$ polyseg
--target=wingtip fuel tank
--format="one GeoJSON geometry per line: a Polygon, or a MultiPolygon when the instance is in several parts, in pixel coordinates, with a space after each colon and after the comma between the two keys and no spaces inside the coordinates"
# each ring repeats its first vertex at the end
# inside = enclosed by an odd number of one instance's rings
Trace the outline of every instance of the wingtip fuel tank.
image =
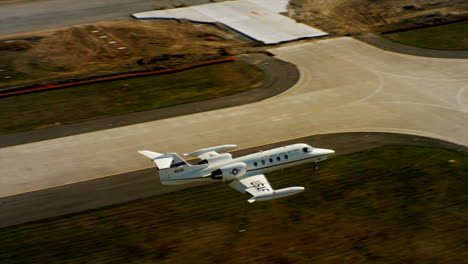
{"type": "Polygon", "coordinates": [[[300,186],[296,186],[298,187],[290,187],[277,190],[276,190],[271,193],[259,196],[255,196],[249,199],[248,200],[249,203],[252,203],[256,201],[265,201],[280,198],[294,195],[304,191],[305,188],[300,186]]]}

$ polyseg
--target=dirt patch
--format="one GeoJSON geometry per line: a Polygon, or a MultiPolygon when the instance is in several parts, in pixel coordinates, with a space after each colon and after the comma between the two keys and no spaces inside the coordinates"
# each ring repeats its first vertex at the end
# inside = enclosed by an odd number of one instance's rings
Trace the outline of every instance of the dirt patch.
{"type": "Polygon", "coordinates": [[[196,24],[187,22],[167,21],[114,21],[83,25],[60,29],[3,37],[0,43],[0,88],[42,83],[62,79],[79,78],[116,72],[173,68],[206,60],[214,59],[241,53],[249,45],[244,42],[234,39],[231,33],[221,30],[214,25],[196,24]]]}
{"type": "Polygon", "coordinates": [[[387,29],[430,23],[451,19],[468,15],[468,2],[463,0],[452,0],[450,1],[440,0],[338,0],[292,0],[289,9],[289,15],[299,21],[316,27],[326,31],[332,34],[345,35],[353,35],[374,32],[380,32],[387,29]]]}

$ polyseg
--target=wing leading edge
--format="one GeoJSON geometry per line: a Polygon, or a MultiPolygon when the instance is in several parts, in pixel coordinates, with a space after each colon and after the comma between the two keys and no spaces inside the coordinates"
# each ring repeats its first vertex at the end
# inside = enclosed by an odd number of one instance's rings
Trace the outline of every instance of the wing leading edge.
{"type": "Polygon", "coordinates": [[[274,190],[266,178],[263,174],[254,175],[233,180],[229,185],[233,188],[243,193],[247,192],[253,196],[247,201],[250,203],[257,201],[262,201],[274,199],[293,195],[303,191],[305,187],[292,187],[274,190]]]}

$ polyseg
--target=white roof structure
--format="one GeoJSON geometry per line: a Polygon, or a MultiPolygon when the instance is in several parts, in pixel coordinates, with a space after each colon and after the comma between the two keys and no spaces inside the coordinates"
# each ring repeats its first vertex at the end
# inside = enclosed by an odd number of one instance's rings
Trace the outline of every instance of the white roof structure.
{"type": "Polygon", "coordinates": [[[287,11],[287,7],[289,3],[290,0],[249,0],[249,2],[250,2],[264,8],[276,13],[286,13],[287,11]]]}
{"type": "Polygon", "coordinates": [[[299,23],[288,17],[279,14],[287,11],[287,7],[289,0],[240,0],[236,1],[230,1],[166,10],[144,12],[133,14],[133,17],[140,19],[187,19],[194,22],[210,23],[219,22],[253,39],[261,41],[267,44],[272,44],[304,38],[318,37],[328,35],[328,34],[315,28],[299,23]]]}

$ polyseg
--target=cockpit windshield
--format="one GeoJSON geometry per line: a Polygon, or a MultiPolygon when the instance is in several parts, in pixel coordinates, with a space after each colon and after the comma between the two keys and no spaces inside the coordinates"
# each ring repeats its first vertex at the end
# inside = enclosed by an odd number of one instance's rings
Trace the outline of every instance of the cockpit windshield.
{"type": "Polygon", "coordinates": [[[309,147],[304,147],[303,150],[303,152],[307,153],[312,152],[312,149],[309,147]]]}

